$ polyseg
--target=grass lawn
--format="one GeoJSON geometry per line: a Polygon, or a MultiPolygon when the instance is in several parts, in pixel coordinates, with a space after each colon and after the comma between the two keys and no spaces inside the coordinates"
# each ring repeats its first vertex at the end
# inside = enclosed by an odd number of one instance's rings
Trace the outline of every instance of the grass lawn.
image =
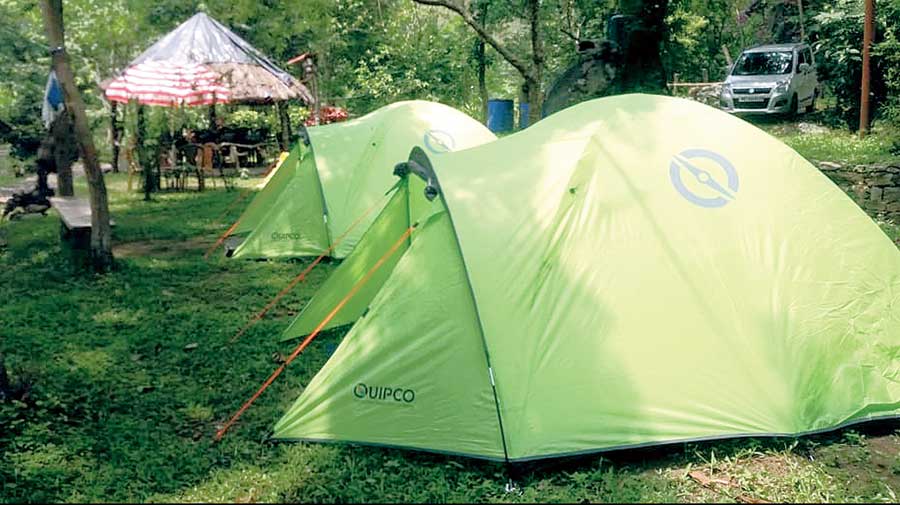
{"type": "Polygon", "coordinates": [[[891,130],[884,126],[876,127],[866,138],[860,139],[857,133],[842,129],[832,128],[816,122],[815,115],[808,117],[802,116],[796,121],[788,121],[777,117],[749,118],[752,123],[773,135],[808,159],[814,161],[828,161],[851,165],[885,163],[900,164],[900,140],[896,129],[891,130]]]}
{"type": "MultiPolygon", "coordinates": [[[[220,444],[211,440],[216,429],[258,386],[292,347],[278,344],[275,338],[335,266],[324,263],[268,316],[233,345],[226,344],[230,336],[306,265],[302,262],[249,262],[228,260],[218,255],[206,263],[202,252],[240,211],[241,204],[216,221],[237,194],[219,190],[156,196],[150,204],[125,191],[125,175],[108,175],[119,269],[103,278],[73,271],[60,250],[56,215],[0,225],[0,280],[0,345],[14,382],[23,381],[30,387],[23,401],[0,403],[0,501],[607,501],[731,501],[758,498],[781,501],[897,501],[900,490],[900,433],[896,424],[796,440],[746,440],[686,445],[546,462],[522,468],[514,492],[506,493],[507,474],[500,464],[398,450],[332,445],[267,443],[267,431],[300,393],[343,333],[336,331],[320,336],[244,416],[220,444]]],[[[884,225],[894,240],[900,239],[898,227],[884,225]]]]}
{"type": "Polygon", "coordinates": [[[24,178],[18,178],[11,174],[12,173],[8,174],[4,172],[0,172],[0,187],[9,186],[15,185],[23,181],[24,178]]]}

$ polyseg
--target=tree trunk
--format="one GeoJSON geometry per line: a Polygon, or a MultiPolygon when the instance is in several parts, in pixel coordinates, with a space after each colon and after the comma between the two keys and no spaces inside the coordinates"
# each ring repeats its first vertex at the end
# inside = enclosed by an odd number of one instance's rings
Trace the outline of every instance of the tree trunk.
{"type": "Polygon", "coordinates": [[[558,78],[545,97],[546,113],[551,114],[564,108],[594,98],[632,92],[667,93],[666,78],[660,52],[660,47],[665,31],[664,19],[669,0],[619,0],[619,13],[624,15],[611,19],[607,30],[610,35],[610,40],[605,41],[595,48],[582,52],[575,63],[558,78]]]}
{"type": "Polygon", "coordinates": [[[5,358],[4,354],[0,351],[0,401],[4,401],[12,397],[12,393],[10,387],[9,381],[5,364],[5,358]]]}
{"type": "Polygon", "coordinates": [[[541,120],[543,103],[543,89],[542,82],[544,63],[544,58],[543,43],[541,34],[540,17],[540,0],[529,0],[529,20],[531,31],[532,55],[532,71],[530,75],[526,75],[526,83],[528,87],[529,115],[528,125],[531,126],[541,120]]]}
{"type": "Polygon", "coordinates": [[[542,119],[542,115],[543,100],[544,98],[540,81],[529,81],[527,88],[529,108],[528,117],[528,126],[531,126],[542,119]]]}
{"type": "Polygon", "coordinates": [[[208,114],[209,130],[215,135],[218,129],[218,122],[215,101],[209,105],[208,114]]]}
{"type": "Polygon", "coordinates": [[[620,10],[622,14],[636,16],[639,20],[637,27],[631,31],[627,37],[620,76],[619,89],[621,93],[642,91],[660,92],[666,89],[666,78],[660,54],[660,49],[665,29],[665,17],[669,1],[651,0],[620,0],[620,10]]]}
{"type": "Polygon", "coordinates": [[[72,166],[78,157],[77,139],[75,139],[72,112],[65,108],[52,124],[50,130],[53,159],[57,176],[57,191],[60,196],[74,196],[74,186],[72,166]]]}
{"type": "Polygon", "coordinates": [[[118,103],[111,100],[110,105],[110,134],[112,146],[112,169],[114,173],[119,173],[120,141],[120,134],[117,115],[118,103]]]}
{"type": "MultiPolygon", "coordinates": [[[[488,103],[489,97],[486,82],[486,42],[479,36],[475,46],[475,56],[477,68],[478,89],[482,107],[482,119],[486,124],[488,116],[488,103]]],[[[485,20],[487,13],[488,2],[484,1],[476,8],[476,18],[484,30],[486,24],[485,20]]]]}
{"type": "Polygon", "coordinates": [[[280,127],[280,146],[282,152],[290,150],[290,143],[291,133],[290,122],[286,102],[280,101],[276,103],[276,110],[278,115],[280,127]]]}
{"type": "Polygon", "coordinates": [[[109,270],[113,265],[111,230],[106,187],[85,113],[84,106],[80,93],[75,84],[74,76],[69,64],[68,56],[64,47],[64,32],[62,10],[62,0],[41,0],[41,5],[51,50],[53,67],[62,86],[67,110],[73,115],[76,136],[80,146],[90,192],[90,201],[92,217],[91,240],[91,262],[95,271],[102,272],[109,270]]]}
{"type": "Polygon", "coordinates": [[[477,75],[479,96],[481,101],[482,118],[483,122],[487,123],[488,113],[488,103],[489,97],[486,82],[486,58],[485,51],[486,47],[484,41],[480,40],[476,44],[477,75]]]}
{"type": "Polygon", "coordinates": [[[143,105],[137,103],[135,146],[137,151],[138,159],[144,179],[144,201],[150,201],[153,188],[152,164],[147,153],[147,147],[145,146],[146,128],[145,110],[143,105]]]}

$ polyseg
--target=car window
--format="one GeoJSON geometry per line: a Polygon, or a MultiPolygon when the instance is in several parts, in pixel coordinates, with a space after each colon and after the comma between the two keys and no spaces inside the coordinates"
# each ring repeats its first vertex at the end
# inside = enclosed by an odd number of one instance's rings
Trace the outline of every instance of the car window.
{"type": "Polygon", "coordinates": [[[798,60],[797,64],[798,70],[800,65],[807,62],[806,56],[806,52],[804,51],[799,51],[798,54],[798,60]]]}
{"type": "Polygon", "coordinates": [[[807,48],[803,51],[806,56],[806,62],[810,64],[810,66],[814,65],[814,61],[812,57],[811,48],[807,48]]]}
{"type": "Polygon", "coordinates": [[[742,53],[735,65],[733,75],[745,76],[748,75],[770,75],[787,74],[791,73],[793,62],[793,51],[772,51],[770,52],[750,52],[742,53]]]}

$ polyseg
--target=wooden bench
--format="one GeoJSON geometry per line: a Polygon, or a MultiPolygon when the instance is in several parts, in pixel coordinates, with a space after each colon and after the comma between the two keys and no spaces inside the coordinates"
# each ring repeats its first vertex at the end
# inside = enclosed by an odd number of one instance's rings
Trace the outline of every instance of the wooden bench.
{"type": "MultiPolygon", "coordinates": [[[[60,237],[63,242],[69,244],[73,249],[86,251],[90,249],[91,231],[91,210],[89,201],[85,198],[71,197],[50,197],[51,206],[59,212],[61,218],[60,237]]],[[[114,226],[114,222],[111,218],[109,226],[114,226]]]]}

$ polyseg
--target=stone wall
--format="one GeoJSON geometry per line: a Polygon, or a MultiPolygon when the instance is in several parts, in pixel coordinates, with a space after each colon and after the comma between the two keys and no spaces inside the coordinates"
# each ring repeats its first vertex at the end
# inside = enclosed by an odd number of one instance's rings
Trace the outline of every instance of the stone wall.
{"type": "Polygon", "coordinates": [[[855,165],[845,165],[829,162],[818,162],[817,165],[821,171],[840,187],[872,217],[891,219],[900,222],[900,162],[893,164],[855,165]]]}

